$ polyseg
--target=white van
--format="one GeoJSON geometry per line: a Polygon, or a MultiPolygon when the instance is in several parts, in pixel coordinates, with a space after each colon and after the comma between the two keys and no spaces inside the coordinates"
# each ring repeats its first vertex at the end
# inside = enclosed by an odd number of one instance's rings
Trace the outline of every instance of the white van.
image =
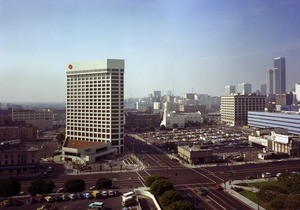
{"type": "Polygon", "coordinates": [[[90,203],[88,207],[91,208],[95,208],[102,209],[104,207],[104,203],[102,202],[92,202],[94,203],[90,203]]]}

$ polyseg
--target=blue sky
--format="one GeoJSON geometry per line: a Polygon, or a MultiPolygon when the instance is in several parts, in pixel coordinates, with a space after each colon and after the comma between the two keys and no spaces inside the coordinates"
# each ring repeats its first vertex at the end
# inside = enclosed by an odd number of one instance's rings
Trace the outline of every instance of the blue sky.
{"type": "Polygon", "coordinates": [[[126,0],[0,0],[0,102],[60,102],[65,100],[66,84],[65,68],[68,62],[87,61],[110,58],[125,59],[125,97],[143,97],[156,90],[161,90],[163,94],[174,88],[175,96],[192,91],[217,96],[224,94],[224,85],[250,82],[255,90],[265,82],[266,69],[273,67],[273,58],[280,56],[285,57],[287,64],[287,90],[293,88],[296,82],[300,82],[300,1],[294,0],[213,0],[126,0]]]}

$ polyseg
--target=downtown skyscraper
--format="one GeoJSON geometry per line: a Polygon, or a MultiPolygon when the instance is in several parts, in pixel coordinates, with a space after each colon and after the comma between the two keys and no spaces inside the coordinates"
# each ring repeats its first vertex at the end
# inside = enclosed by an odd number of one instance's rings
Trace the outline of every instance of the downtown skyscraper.
{"type": "Polygon", "coordinates": [[[274,69],[268,69],[267,72],[266,76],[267,94],[282,94],[286,93],[286,71],[285,58],[281,57],[279,57],[274,59],[274,69]]]}
{"type": "Polygon", "coordinates": [[[283,57],[278,57],[274,59],[274,71],[277,71],[278,77],[277,81],[279,82],[275,85],[276,93],[282,94],[286,93],[286,65],[285,58],[283,57]]]}
{"type": "Polygon", "coordinates": [[[67,107],[66,114],[66,139],[94,142],[101,142],[105,143],[110,142],[112,147],[117,148],[117,153],[119,154],[123,153],[124,141],[124,60],[108,59],[106,60],[102,60],[90,62],[71,63],[67,65],[67,98],[66,103],[67,107]]]}

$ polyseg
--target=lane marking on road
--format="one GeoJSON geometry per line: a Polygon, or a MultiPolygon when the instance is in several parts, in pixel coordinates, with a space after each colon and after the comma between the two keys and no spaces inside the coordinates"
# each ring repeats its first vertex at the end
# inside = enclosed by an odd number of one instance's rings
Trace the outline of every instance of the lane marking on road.
{"type": "MultiPolygon", "coordinates": [[[[215,200],[213,199],[208,195],[207,196],[207,197],[220,207],[225,210],[228,210],[225,208],[215,200]]],[[[225,204],[226,204],[226,203],[225,202],[225,204]]]]}
{"type": "Polygon", "coordinates": [[[141,175],[137,172],[136,172],[138,176],[139,181],[141,182],[144,187],[146,187],[146,185],[144,183],[145,181],[141,175]]]}
{"type": "Polygon", "coordinates": [[[154,158],[147,154],[147,156],[160,166],[164,166],[159,162],[154,159],[154,158]]]}
{"type": "Polygon", "coordinates": [[[203,198],[198,194],[191,188],[187,186],[189,190],[190,189],[194,194],[197,194],[195,195],[201,199],[199,200],[202,200],[214,210],[216,210],[218,209],[213,206],[212,205],[209,201],[211,200],[208,200],[204,198],[203,198]]]}
{"type": "Polygon", "coordinates": [[[141,178],[144,183],[145,181],[145,180],[140,174],[137,170],[136,172],[139,178],[141,178]]]}
{"type": "Polygon", "coordinates": [[[151,174],[145,170],[143,171],[150,176],[151,176],[151,174]]]}
{"type": "Polygon", "coordinates": [[[218,183],[207,176],[194,169],[190,168],[189,169],[205,177],[214,183],[218,183]]]}

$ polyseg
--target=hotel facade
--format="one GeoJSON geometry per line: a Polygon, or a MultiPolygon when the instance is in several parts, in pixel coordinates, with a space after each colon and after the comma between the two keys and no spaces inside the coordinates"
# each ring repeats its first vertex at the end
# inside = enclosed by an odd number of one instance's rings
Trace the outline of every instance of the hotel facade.
{"type": "Polygon", "coordinates": [[[68,63],[66,73],[67,77],[66,122],[66,139],[107,144],[108,142],[115,149],[117,154],[123,153],[124,145],[124,60],[107,59],[90,62],[68,63]]]}

